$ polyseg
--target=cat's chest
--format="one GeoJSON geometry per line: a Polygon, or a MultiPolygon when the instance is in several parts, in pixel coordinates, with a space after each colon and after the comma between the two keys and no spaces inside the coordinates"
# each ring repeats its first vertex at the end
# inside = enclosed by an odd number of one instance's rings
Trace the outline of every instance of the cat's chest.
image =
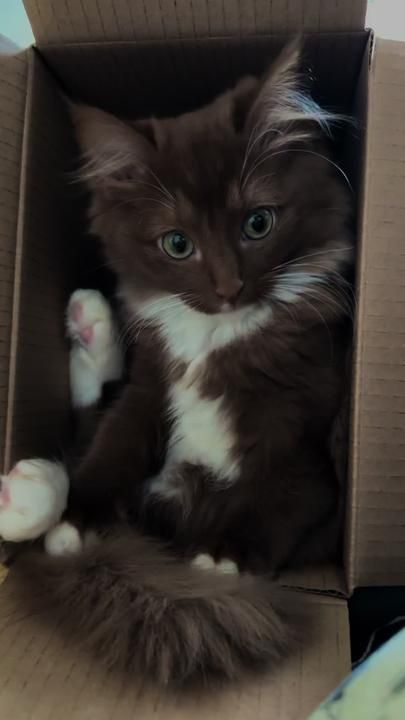
{"type": "Polygon", "coordinates": [[[168,478],[176,474],[179,465],[186,463],[203,466],[217,478],[230,483],[239,477],[240,466],[238,449],[239,445],[235,420],[227,393],[229,389],[229,380],[225,367],[222,380],[218,381],[218,373],[214,373],[216,378],[215,392],[207,391],[207,366],[213,368],[216,362],[223,360],[224,354],[231,347],[240,350],[245,341],[266,326],[272,317],[270,307],[246,307],[234,312],[215,315],[208,315],[196,311],[180,300],[172,297],[167,299],[168,306],[153,303],[138,310],[143,320],[153,323],[167,358],[168,376],[173,366],[184,368],[180,377],[170,379],[168,389],[168,411],[171,421],[168,449],[163,475],[168,478]]]}
{"type": "Polygon", "coordinates": [[[220,479],[231,482],[237,479],[239,471],[236,449],[237,441],[233,419],[228,405],[225,391],[213,399],[206,394],[202,381],[206,367],[207,360],[204,359],[190,364],[181,378],[171,384],[168,395],[169,403],[169,414],[172,420],[168,452],[168,462],[177,464],[186,463],[204,466],[220,479]]]}

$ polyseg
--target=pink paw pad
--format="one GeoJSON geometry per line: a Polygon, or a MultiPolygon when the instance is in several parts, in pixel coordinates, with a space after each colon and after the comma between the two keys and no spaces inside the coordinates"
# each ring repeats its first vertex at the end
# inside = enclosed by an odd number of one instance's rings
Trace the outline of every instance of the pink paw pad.
{"type": "Polygon", "coordinates": [[[0,491],[0,508],[3,508],[10,504],[11,499],[10,495],[10,491],[9,488],[2,485],[0,491]]]}
{"type": "Polygon", "coordinates": [[[30,468],[27,468],[27,465],[25,461],[20,461],[14,466],[8,474],[9,479],[10,478],[17,477],[17,476],[26,478],[30,476],[30,471],[29,473],[30,468]]]}
{"type": "Polygon", "coordinates": [[[21,474],[21,472],[17,463],[9,473],[9,477],[13,477],[21,474]]]}
{"type": "Polygon", "coordinates": [[[72,304],[71,309],[71,315],[74,322],[79,323],[80,323],[83,317],[83,306],[81,302],[77,301],[76,301],[72,304]]]}
{"type": "Polygon", "coordinates": [[[79,334],[81,339],[84,344],[88,345],[92,342],[94,331],[94,330],[93,326],[89,326],[82,328],[79,330],[79,334]]]}

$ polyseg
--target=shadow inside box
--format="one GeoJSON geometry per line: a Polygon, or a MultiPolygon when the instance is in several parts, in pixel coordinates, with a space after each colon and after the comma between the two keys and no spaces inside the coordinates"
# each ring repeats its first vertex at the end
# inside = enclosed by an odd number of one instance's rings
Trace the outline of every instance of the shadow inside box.
{"type": "Polygon", "coordinates": [[[403,587],[373,587],[359,588],[355,590],[349,602],[349,611],[352,661],[354,668],[358,665],[405,626],[405,586],[403,587]]]}

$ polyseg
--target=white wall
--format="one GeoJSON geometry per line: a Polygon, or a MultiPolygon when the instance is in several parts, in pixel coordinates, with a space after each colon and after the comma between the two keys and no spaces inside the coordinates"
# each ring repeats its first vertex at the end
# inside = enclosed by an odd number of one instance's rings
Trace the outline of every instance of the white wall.
{"type": "Polygon", "coordinates": [[[22,0],[0,0],[0,35],[4,36],[19,46],[24,47],[31,45],[34,41],[33,35],[31,29],[28,19],[26,15],[22,0]]]}

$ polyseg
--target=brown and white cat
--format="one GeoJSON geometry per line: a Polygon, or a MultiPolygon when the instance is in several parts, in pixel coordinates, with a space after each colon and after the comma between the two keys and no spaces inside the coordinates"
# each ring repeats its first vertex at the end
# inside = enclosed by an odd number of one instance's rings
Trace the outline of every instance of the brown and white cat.
{"type": "MultiPolygon", "coordinates": [[[[108,261],[116,274],[136,346],[129,380],[119,398],[101,420],[87,453],[70,474],[68,521],[55,525],[60,509],[30,535],[35,537],[53,525],[45,540],[49,553],[69,557],[31,559],[28,573],[67,609],[69,628],[78,629],[111,665],[130,667],[166,683],[214,675],[235,678],[244,667],[256,667],[275,658],[287,642],[285,595],[268,580],[286,567],[338,556],[341,498],[328,448],[329,434],[342,397],[350,311],[348,274],[352,265],[351,204],[336,165],[329,159],[321,136],[331,118],[299,90],[296,70],[300,55],[296,46],[285,51],[262,79],[248,78],[204,108],[175,118],[126,123],[98,109],[81,106],[72,109],[76,132],[86,158],[82,176],[92,190],[91,230],[101,238],[108,261]],[[109,530],[98,543],[84,543],[81,525],[109,530]],[[165,540],[164,546],[148,539],[151,534],[165,540]]],[[[97,380],[74,381],[76,405],[96,401],[103,381],[122,372],[118,351],[104,374],[104,350],[97,350],[89,366],[86,358],[72,362],[74,379],[78,365],[88,371],[99,360],[97,380]]],[[[86,353],[108,317],[89,310],[89,298],[82,296],[71,303],[69,317],[86,353]]],[[[57,469],[65,494],[68,481],[65,469],[57,469]]],[[[107,347],[116,348],[114,331],[107,330],[107,347]]],[[[46,483],[53,483],[48,462],[46,483]]]]}

